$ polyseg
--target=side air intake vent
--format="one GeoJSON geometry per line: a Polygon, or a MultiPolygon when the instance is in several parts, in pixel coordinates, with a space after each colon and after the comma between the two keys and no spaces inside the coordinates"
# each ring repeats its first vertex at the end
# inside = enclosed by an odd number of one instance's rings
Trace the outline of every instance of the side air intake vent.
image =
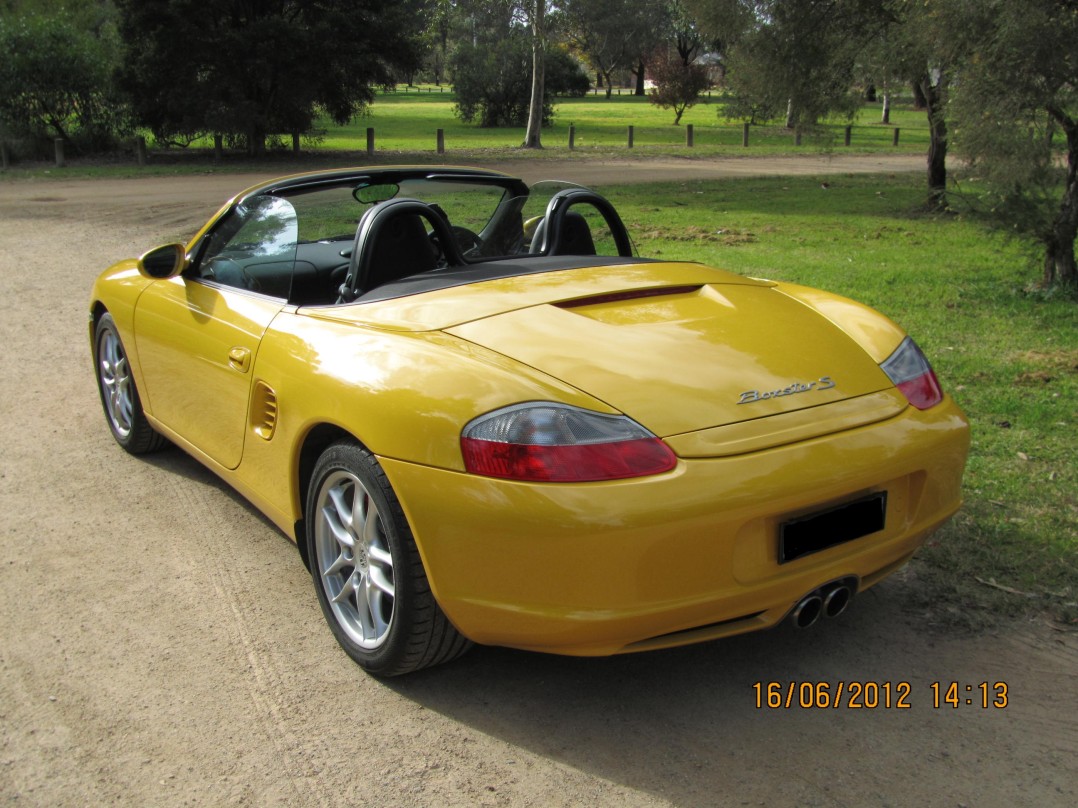
{"type": "Polygon", "coordinates": [[[251,424],[255,434],[267,441],[272,438],[277,424],[278,412],[277,397],[273,390],[262,381],[258,381],[254,386],[251,409],[251,424]]]}

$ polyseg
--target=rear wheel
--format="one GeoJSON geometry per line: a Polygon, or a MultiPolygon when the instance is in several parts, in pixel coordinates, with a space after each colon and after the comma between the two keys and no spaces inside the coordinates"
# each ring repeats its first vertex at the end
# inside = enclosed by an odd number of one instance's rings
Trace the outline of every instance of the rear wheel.
{"type": "Polygon", "coordinates": [[[110,314],[106,313],[99,318],[95,331],[94,356],[99,390],[107,422],[114,438],[124,449],[133,454],[142,454],[158,450],[167,444],[167,440],[153,429],[144,415],[127,356],[114,321],[110,314]]]}
{"type": "Polygon", "coordinates": [[[450,660],[465,652],[471,645],[450,623],[433,597],[420,556],[399,502],[375,457],[355,443],[345,442],[330,445],[316,464],[307,500],[307,540],[312,576],[321,608],[338,642],[357,663],[374,675],[397,676],[450,660]]]}

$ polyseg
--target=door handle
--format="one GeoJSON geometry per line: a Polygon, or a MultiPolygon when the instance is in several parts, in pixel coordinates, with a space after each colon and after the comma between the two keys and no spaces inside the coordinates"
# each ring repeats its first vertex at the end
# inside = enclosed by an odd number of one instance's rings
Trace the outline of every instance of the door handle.
{"type": "Polygon", "coordinates": [[[230,366],[242,372],[247,372],[250,366],[251,351],[243,347],[234,347],[229,350],[228,361],[230,366]]]}

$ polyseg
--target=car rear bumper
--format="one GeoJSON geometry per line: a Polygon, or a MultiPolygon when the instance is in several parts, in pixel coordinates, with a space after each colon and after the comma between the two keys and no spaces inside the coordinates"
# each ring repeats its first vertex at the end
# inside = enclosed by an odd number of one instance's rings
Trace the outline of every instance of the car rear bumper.
{"type": "Polygon", "coordinates": [[[924,413],[911,408],[883,422],[766,450],[726,457],[682,459],[675,470],[659,476],[605,483],[533,484],[491,479],[379,458],[406,511],[438,602],[460,631],[476,642],[575,655],[601,655],[686,644],[773,626],[803,597],[829,581],[855,577],[860,592],[903,565],[930,534],[959,508],[961,480],[969,444],[968,424],[958,407],[949,399],[924,413]],[[881,531],[780,564],[778,560],[781,523],[880,491],[887,491],[887,522],[881,531]]]}

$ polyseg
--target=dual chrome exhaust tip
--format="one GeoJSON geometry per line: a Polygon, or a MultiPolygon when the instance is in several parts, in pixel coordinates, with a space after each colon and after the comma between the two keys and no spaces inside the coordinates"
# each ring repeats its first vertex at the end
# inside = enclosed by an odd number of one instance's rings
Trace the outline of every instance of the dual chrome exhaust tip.
{"type": "Polygon", "coordinates": [[[817,622],[821,617],[832,618],[837,617],[845,611],[851,600],[856,588],[856,579],[844,579],[823,586],[803,597],[795,606],[790,615],[791,622],[798,628],[808,628],[817,622]]]}

